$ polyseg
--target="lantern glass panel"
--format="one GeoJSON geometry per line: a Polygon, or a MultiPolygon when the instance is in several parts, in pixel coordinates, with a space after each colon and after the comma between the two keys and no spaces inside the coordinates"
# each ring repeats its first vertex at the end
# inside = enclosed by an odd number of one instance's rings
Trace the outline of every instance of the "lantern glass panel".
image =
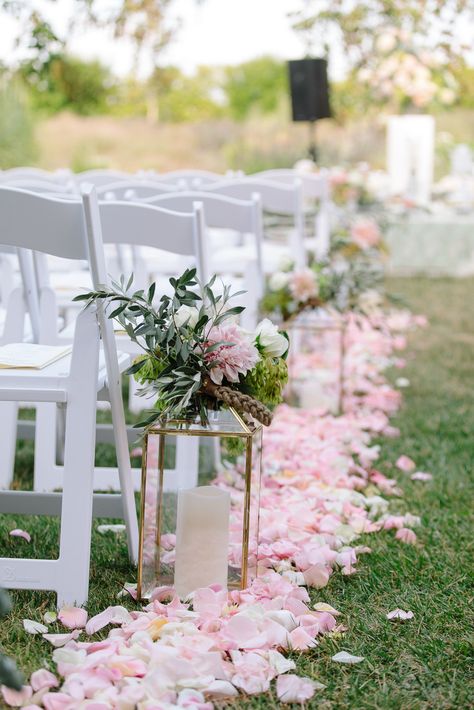
{"type": "Polygon", "coordinates": [[[309,409],[316,408],[325,409],[334,414],[341,413],[344,384],[344,323],[340,316],[319,309],[305,311],[291,319],[284,326],[289,335],[291,346],[288,361],[289,380],[286,392],[286,400],[294,406],[309,409]]]}
{"type": "Polygon", "coordinates": [[[144,439],[138,592],[140,597],[147,598],[156,586],[173,585],[182,599],[197,588],[214,584],[235,588],[245,587],[256,574],[257,565],[262,433],[261,424],[246,421],[233,410],[209,412],[209,423],[203,426],[199,421],[169,421],[151,429],[144,439]]]}

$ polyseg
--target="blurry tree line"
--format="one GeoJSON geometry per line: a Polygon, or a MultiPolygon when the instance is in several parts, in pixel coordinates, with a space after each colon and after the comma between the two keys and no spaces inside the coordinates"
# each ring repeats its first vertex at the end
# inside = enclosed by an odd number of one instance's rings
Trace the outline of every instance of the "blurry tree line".
{"type": "MultiPolygon", "coordinates": [[[[2,167],[31,159],[34,152],[33,125],[35,119],[66,111],[86,116],[102,114],[119,117],[143,117],[153,122],[201,122],[225,118],[240,122],[260,116],[277,115],[289,119],[289,91],[286,62],[267,55],[235,66],[201,67],[191,77],[176,67],[163,65],[160,53],[179,29],[177,21],[171,21],[169,11],[175,0],[117,0],[112,3],[101,0],[73,0],[74,14],[61,34],[46,11],[57,6],[55,0],[0,0],[0,9],[16,17],[21,28],[16,41],[23,59],[12,66],[0,66],[0,158],[2,167]],[[151,57],[154,68],[148,79],[141,80],[133,69],[127,78],[118,78],[105,64],[73,56],[68,49],[68,35],[73,29],[91,27],[108,28],[116,38],[127,37],[135,46],[136,68],[143,53],[151,57]]],[[[376,54],[381,32],[385,27],[384,43],[392,41],[389,33],[395,28],[402,40],[397,40],[405,54],[412,50],[404,37],[427,37],[429,24],[435,21],[438,45],[444,48],[457,89],[454,105],[474,109],[474,71],[462,59],[462,48],[453,45],[453,19],[470,10],[474,0],[376,0],[370,3],[353,0],[304,0],[301,12],[288,19],[302,36],[309,54],[330,56],[329,38],[338,37],[347,54],[349,66],[346,80],[332,84],[332,104],[335,121],[342,122],[367,116],[390,106],[383,96],[376,97],[370,82],[360,80],[361,70],[376,54]]],[[[371,74],[377,79],[379,67],[375,66],[371,74]]],[[[428,110],[444,108],[433,104],[428,110]]],[[[386,55],[382,52],[381,61],[386,63],[386,55]]]]}

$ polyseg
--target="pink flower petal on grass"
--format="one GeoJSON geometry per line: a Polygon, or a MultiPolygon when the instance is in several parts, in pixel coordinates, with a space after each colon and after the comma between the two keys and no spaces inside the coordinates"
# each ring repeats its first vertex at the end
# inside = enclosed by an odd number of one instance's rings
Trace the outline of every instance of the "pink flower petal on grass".
{"type": "Polygon", "coordinates": [[[432,480],[433,477],[431,473],[419,471],[413,473],[410,478],[414,481],[421,481],[426,482],[432,480]]]}
{"type": "Polygon", "coordinates": [[[355,656],[345,651],[341,651],[332,656],[332,660],[339,663],[349,664],[350,665],[359,663],[363,661],[364,657],[355,656]]]}
{"type": "Polygon", "coordinates": [[[284,703],[298,703],[302,704],[308,700],[313,696],[317,686],[321,687],[322,684],[317,684],[311,679],[304,677],[300,677],[294,674],[281,675],[277,678],[276,687],[277,695],[279,700],[284,703]]]}
{"type": "Polygon", "coordinates": [[[328,583],[329,579],[329,572],[327,568],[323,565],[315,564],[303,572],[304,577],[306,585],[316,588],[321,588],[325,587],[328,583]]]}
{"type": "Polygon", "coordinates": [[[23,626],[26,632],[33,635],[38,634],[43,634],[48,632],[48,627],[41,623],[33,620],[27,619],[23,619],[23,626]]]}
{"type": "Polygon", "coordinates": [[[49,671],[45,669],[39,669],[31,674],[30,682],[32,687],[35,692],[41,690],[45,688],[50,688],[59,686],[59,683],[55,675],[49,671]]]}
{"type": "Polygon", "coordinates": [[[70,633],[66,633],[62,634],[61,633],[55,634],[43,634],[43,638],[50,642],[54,647],[59,648],[63,646],[69,642],[69,641],[77,639],[81,632],[76,629],[70,633]]]}
{"type": "Polygon", "coordinates": [[[70,629],[83,628],[86,624],[88,615],[86,610],[81,608],[69,606],[65,606],[58,612],[58,620],[66,627],[70,629]]]}
{"type": "Polygon", "coordinates": [[[27,685],[23,686],[20,691],[8,688],[4,684],[1,687],[1,692],[4,700],[7,706],[12,707],[20,707],[26,704],[26,703],[31,697],[33,693],[31,686],[27,685]]]}
{"type": "Polygon", "coordinates": [[[110,606],[102,612],[89,619],[86,625],[86,633],[92,635],[106,626],[111,623],[120,624],[130,622],[132,618],[128,610],[121,606],[110,606]]]}
{"type": "Polygon", "coordinates": [[[42,698],[43,707],[47,710],[71,710],[75,705],[79,705],[79,703],[76,704],[69,694],[61,693],[51,693],[47,692],[42,698]]]}
{"type": "Polygon", "coordinates": [[[394,610],[387,613],[386,617],[388,620],[401,621],[405,621],[413,619],[414,615],[412,611],[405,611],[398,608],[394,610]]]}
{"type": "Polygon", "coordinates": [[[12,537],[20,537],[24,539],[28,542],[31,542],[31,537],[29,533],[28,532],[21,529],[15,529],[11,531],[10,531],[9,535],[12,537]]]}
{"type": "Polygon", "coordinates": [[[401,455],[396,462],[396,466],[401,470],[405,472],[409,472],[413,471],[416,467],[415,463],[412,459],[405,455],[401,455]]]}
{"type": "Polygon", "coordinates": [[[416,533],[408,528],[401,528],[396,532],[395,538],[407,544],[416,544],[417,538],[416,533]]]}

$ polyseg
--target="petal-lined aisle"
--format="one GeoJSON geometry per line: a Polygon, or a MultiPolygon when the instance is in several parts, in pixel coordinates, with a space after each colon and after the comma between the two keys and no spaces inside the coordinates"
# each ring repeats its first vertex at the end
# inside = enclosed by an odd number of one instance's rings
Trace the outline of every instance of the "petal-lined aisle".
{"type": "MultiPolygon", "coordinates": [[[[390,516],[387,496],[398,493],[394,482],[373,468],[379,452],[370,442],[375,434],[396,435],[387,418],[399,407],[400,395],[384,380],[383,371],[389,365],[402,366],[398,351],[404,347],[404,332],[423,321],[400,312],[376,322],[352,316],[348,329],[346,414],[337,417],[281,406],[265,438],[259,559],[262,572],[258,579],[246,591],[229,593],[217,588],[198,589],[191,603],[181,603],[169,589],[157,589],[150,604],[142,610],[130,612],[117,605],[88,620],[85,631],[76,629],[64,635],[50,634],[48,639],[54,646],[55,676],[45,670],[36,672],[20,694],[3,689],[6,704],[50,710],[68,710],[73,708],[163,710],[174,707],[211,709],[213,699],[265,692],[276,678],[276,692],[281,702],[303,702],[321,689],[315,681],[294,676],[295,663],[283,654],[289,650],[306,650],[316,646],[320,635],[344,630],[336,609],[324,603],[312,605],[305,586],[323,588],[333,573],[354,574],[359,555],[371,550],[357,541],[360,534],[394,529],[401,542],[415,542],[417,518],[409,514],[390,516]],[[113,626],[105,640],[96,641],[92,636],[107,625],[113,626]]],[[[78,614],[69,609],[59,616],[70,630],[78,614]]]]}

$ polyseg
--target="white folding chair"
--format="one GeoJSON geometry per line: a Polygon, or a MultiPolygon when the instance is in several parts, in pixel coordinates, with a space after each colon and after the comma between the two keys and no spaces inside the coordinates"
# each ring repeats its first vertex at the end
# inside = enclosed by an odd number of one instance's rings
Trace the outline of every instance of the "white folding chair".
{"type": "Polygon", "coordinates": [[[121,171],[106,169],[93,169],[80,172],[75,174],[74,177],[76,184],[80,185],[91,184],[97,187],[106,184],[123,180],[129,180],[134,178],[133,174],[121,171]]]}
{"type": "Polygon", "coordinates": [[[49,182],[59,184],[63,184],[69,181],[73,176],[72,172],[67,169],[63,169],[51,172],[39,168],[29,167],[19,167],[1,171],[0,172],[0,183],[9,183],[13,180],[39,180],[43,182],[49,182]]]}
{"type": "Polygon", "coordinates": [[[317,258],[324,258],[330,249],[331,209],[331,191],[328,170],[322,170],[317,173],[308,173],[300,172],[294,169],[271,169],[247,176],[253,179],[261,179],[273,181],[283,184],[292,184],[296,178],[301,181],[303,195],[306,209],[312,213],[316,202],[317,206],[315,217],[314,236],[305,240],[305,246],[307,250],[313,250],[317,258]]]}
{"type": "MultiPolygon", "coordinates": [[[[192,213],[184,214],[158,207],[127,202],[108,201],[99,203],[98,211],[101,219],[102,241],[104,245],[126,245],[151,247],[162,252],[170,252],[188,260],[197,267],[199,277],[205,282],[209,279],[208,257],[203,238],[204,223],[202,206],[196,203],[192,213]]],[[[62,469],[55,462],[55,435],[58,415],[56,410],[43,408],[37,415],[37,421],[41,421],[42,437],[38,442],[35,464],[35,490],[50,490],[56,485],[62,469]]],[[[46,286],[42,290],[42,305],[41,320],[44,336],[43,342],[54,343],[67,341],[74,335],[73,323],[62,333],[57,333],[54,291],[46,286]]],[[[178,446],[176,465],[176,479],[197,470],[198,452],[195,439],[191,438],[178,446]]],[[[97,467],[95,471],[95,489],[117,489],[117,476],[115,470],[109,467],[97,467]]],[[[138,387],[134,379],[130,378],[129,406],[131,410],[137,412],[150,405],[148,400],[136,395],[138,387]]],[[[125,335],[117,335],[117,342],[120,351],[136,356],[143,351],[125,335]]],[[[134,288],[148,287],[146,270],[142,273],[140,265],[136,264],[134,275],[134,288]]],[[[158,283],[157,295],[170,288],[167,278],[163,277],[158,283]]],[[[133,486],[138,490],[140,486],[140,477],[138,469],[132,469],[133,486]]],[[[113,274],[117,279],[120,274],[113,274]]]]}
{"type": "Polygon", "coordinates": [[[180,169],[182,170],[169,171],[164,173],[160,173],[149,170],[147,174],[150,179],[155,179],[162,183],[168,184],[176,189],[193,190],[200,189],[206,185],[226,179],[226,177],[231,177],[230,173],[223,175],[211,171],[195,169],[180,169]]]}
{"type": "MultiPolygon", "coordinates": [[[[129,357],[118,359],[111,323],[100,306],[83,311],[78,317],[71,355],[36,371],[17,369],[0,369],[0,400],[4,402],[36,401],[41,406],[66,406],[63,494],[40,494],[21,491],[5,491],[0,493],[0,513],[61,515],[59,558],[52,560],[0,558],[0,584],[8,588],[52,590],[56,592],[58,605],[86,602],[88,593],[92,515],[125,518],[131,559],[136,560],[138,549],[138,529],[120,384],[120,367],[129,357]],[[106,386],[111,402],[122,496],[103,494],[94,498],[93,489],[97,392],[106,386]],[[101,337],[103,345],[102,354],[99,347],[101,337]]],[[[82,201],[63,201],[9,188],[0,188],[0,226],[3,241],[9,246],[40,251],[73,260],[89,259],[94,287],[107,282],[97,203],[91,190],[86,190],[82,201]]],[[[37,422],[36,439],[42,437],[41,422],[37,422]]]]}
{"type": "Polygon", "coordinates": [[[235,259],[218,259],[222,248],[219,243],[219,233],[206,234],[207,250],[210,255],[211,272],[222,275],[226,281],[227,274],[236,289],[243,288],[246,292],[242,325],[250,330],[256,326],[258,314],[258,303],[264,291],[264,277],[262,255],[263,227],[261,201],[258,194],[254,194],[250,200],[239,200],[222,195],[201,191],[185,191],[161,195],[143,200],[144,203],[157,205],[178,211],[190,211],[196,202],[203,206],[205,226],[217,230],[231,230],[244,238],[248,236],[252,249],[235,247],[235,259]],[[237,287],[234,276],[240,277],[241,282],[237,287]],[[207,237],[214,236],[211,243],[207,237]]]}
{"type": "Polygon", "coordinates": [[[71,180],[65,183],[61,183],[35,178],[16,178],[1,182],[4,186],[21,189],[41,194],[43,193],[52,195],[73,194],[77,193],[75,183],[71,180]]]}
{"type": "MultiPolygon", "coordinates": [[[[302,188],[299,180],[295,180],[293,185],[282,185],[268,180],[248,178],[244,177],[214,183],[202,187],[207,191],[243,200],[250,200],[254,194],[259,194],[264,212],[280,215],[289,215],[293,221],[293,228],[287,233],[287,245],[272,243],[265,239],[262,247],[263,263],[265,273],[271,273],[278,268],[281,261],[289,258],[295,262],[298,267],[306,266],[306,254],[304,244],[304,217],[302,188]]],[[[228,255],[231,260],[234,256],[231,249],[228,255]]]]}

